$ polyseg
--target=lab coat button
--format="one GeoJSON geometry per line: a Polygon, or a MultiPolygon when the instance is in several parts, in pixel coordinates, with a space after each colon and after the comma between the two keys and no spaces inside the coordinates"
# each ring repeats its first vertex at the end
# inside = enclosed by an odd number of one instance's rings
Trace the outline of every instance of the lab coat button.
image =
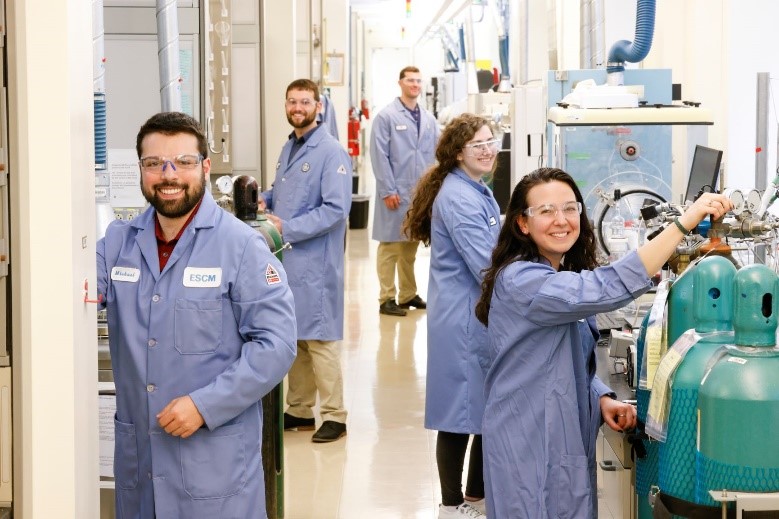
{"type": "Polygon", "coordinates": [[[152,479],[152,474],[153,473],[149,472],[147,473],[148,479],[152,479]]]}
{"type": "Polygon", "coordinates": [[[148,384],[146,388],[147,392],[151,393],[152,392],[156,389],[155,385],[151,384],[148,384]]]}
{"type": "Polygon", "coordinates": [[[156,346],[157,343],[155,339],[149,339],[148,341],[148,345],[149,347],[153,347],[156,346]]]}
{"type": "Polygon", "coordinates": [[[157,302],[159,302],[160,298],[160,296],[155,294],[152,298],[152,301],[156,303],[157,302]]]}

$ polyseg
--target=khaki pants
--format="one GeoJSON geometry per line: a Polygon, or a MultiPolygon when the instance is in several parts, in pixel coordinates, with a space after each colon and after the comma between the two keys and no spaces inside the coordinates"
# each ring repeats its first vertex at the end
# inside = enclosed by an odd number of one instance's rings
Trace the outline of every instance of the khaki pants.
{"type": "Polygon", "coordinates": [[[377,269],[380,286],[379,304],[383,303],[388,300],[396,297],[395,275],[396,267],[399,287],[396,303],[400,304],[408,302],[417,294],[417,287],[415,279],[414,266],[419,241],[405,241],[401,242],[380,242],[377,251],[377,269]]]}
{"type": "Polygon", "coordinates": [[[313,418],[313,408],[316,402],[316,395],[318,389],[320,400],[320,412],[323,421],[329,420],[345,424],[347,413],[344,408],[343,397],[343,381],[340,362],[340,345],[338,341],[297,340],[297,355],[288,374],[287,413],[300,418],[313,418]]]}

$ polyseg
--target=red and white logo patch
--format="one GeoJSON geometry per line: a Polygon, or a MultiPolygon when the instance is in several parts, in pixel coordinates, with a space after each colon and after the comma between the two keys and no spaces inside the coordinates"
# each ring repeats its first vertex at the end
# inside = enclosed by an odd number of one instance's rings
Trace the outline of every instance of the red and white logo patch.
{"type": "Polygon", "coordinates": [[[281,279],[276,269],[270,264],[268,264],[265,273],[266,281],[268,285],[274,285],[280,283],[281,279]]]}

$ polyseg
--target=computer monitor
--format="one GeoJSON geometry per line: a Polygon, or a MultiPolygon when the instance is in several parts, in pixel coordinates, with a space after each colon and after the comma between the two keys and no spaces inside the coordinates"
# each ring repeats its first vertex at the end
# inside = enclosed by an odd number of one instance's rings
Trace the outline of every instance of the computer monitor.
{"type": "Polygon", "coordinates": [[[685,199],[692,201],[701,189],[708,185],[710,191],[714,191],[717,183],[723,151],[699,145],[696,145],[687,188],[685,199]]]}

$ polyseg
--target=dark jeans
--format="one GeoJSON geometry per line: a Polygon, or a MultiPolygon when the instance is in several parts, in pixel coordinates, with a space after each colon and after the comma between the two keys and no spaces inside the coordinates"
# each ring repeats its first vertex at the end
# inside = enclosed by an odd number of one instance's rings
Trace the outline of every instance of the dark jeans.
{"type": "MultiPolygon", "coordinates": [[[[457,506],[464,502],[462,490],[462,476],[465,456],[470,435],[464,434],[439,431],[437,437],[436,454],[443,506],[457,506]]],[[[473,435],[469,461],[469,467],[466,486],[466,495],[475,498],[483,498],[485,494],[484,490],[482,448],[482,442],[481,435],[473,435]]]]}

